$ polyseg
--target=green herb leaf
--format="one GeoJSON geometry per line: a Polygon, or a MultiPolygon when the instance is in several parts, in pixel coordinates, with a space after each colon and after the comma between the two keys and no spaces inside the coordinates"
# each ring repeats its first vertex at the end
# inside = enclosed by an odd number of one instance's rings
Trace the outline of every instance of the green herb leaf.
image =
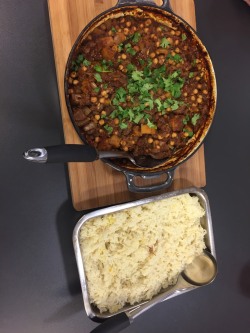
{"type": "Polygon", "coordinates": [[[136,69],[136,67],[132,64],[131,63],[127,65],[127,71],[130,72],[137,70],[136,69]]]}
{"type": "Polygon", "coordinates": [[[99,73],[95,73],[94,76],[97,82],[102,82],[102,79],[100,74],[99,73]]]}
{"type": "Polygon", "coordinates": [[[183,132],[184,132],[188,133],[189,137],[192,137],[194,133],[192,133],[194,132],[189,130],[185,128],[184,127],[183,132]]]}
{"type": "Polygon", "coordinates": [[[104,127],[104,128],[110,135],[113,131],[113,127],[110,126],[106,124],[104,127]]]}
{"type": "Polygon", "coordinates": [[[163,37],[160,44],[161,47],[166,48],[168,47],[170,43],[167,39],[166,37],[163,37]]]}
{"type": "Polygon", "coordinates": [[[121,129],[125,129],[129,126],[125,123],[123,122],[119,124],[119,126],[121,129]]]}
{"type": "Polygon", "coordinates": [[[141,71],[135,70],[137,71],[134,71],[132,72],[132,76],[133,80],[138,81],[142,81],[143,79],[142,80],[143,76],[143,72],[141,71]]]}
{"type": "Polygon", "coordinates": [[[114,26],[113,28],[112,26],[111,30],[113,33],[117,32],[117,31],[114,26]]]}
{"type": "Polygon", "coordinates": [[[189,74],[189,78],[193,78],[194,74],[194,72],[190,72],[189,74]]]}
{"type": "Polygon", "coordinates": [[[135,55],[136,53],[137,52],[133,49],[131,44],[129,43],[125,45],[126,52],[132,55],[135,55]]]}
{"type": "Polygon", "coordinates": [[[182,41],[185,41],[187,38],[186,34],[184,32],[181,37],[182,37],[182,41]]]}
{"type": "Polygon", "coordinates": [[[97,87],[92,90],[97,93],[101,90],[99,89],[101,88],[97,87]]]}
{"type": "Polygon", "coordinates": [[[139,32],[135,32],[132,37],[131,41],[134,43],[138,43],[139,39],[140,41],[141,35],[139,32]]]}
{"type": "Polygon", "coordinates": [[[191,119],[191,123],[195,126],[197,122],[197,121],[200,117],[200,113],[199,115],[198,113],[194,115],[191,119]]]}
{"type": "Polygon", "coordinates": [[[186,125],[187,125],[187,124],[190,119],[190,118],[187,114],[183,120],[183,124],[186,125]]]}
{"type": "Polygon", "coordinates": [[[158,127],[150,121],[148,117],[147,119],[147,123],[148,127],[156,129],[158,127]]]}

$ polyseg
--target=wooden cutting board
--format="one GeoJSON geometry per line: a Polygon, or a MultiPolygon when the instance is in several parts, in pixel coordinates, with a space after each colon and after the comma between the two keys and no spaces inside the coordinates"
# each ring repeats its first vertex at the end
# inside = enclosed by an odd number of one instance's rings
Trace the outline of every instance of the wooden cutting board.
{"type": "MultiPolygon", "coordinates": [[[[115,5],[117,0],[48,0],[48,4],[53,44],[60,102],[65,143],[82,144],[73,126],[69,117],[65,101],[64,92],[64,72],[67,59],[72,46],[78,35],[87,23],[99,13],[115,5]]],[[[114,170],[100,161],[90,163],[68,163],[68,168],[71,190],[73,206],[77,211],[100,207],[129,201],[161,193],[159,192],[136,194],[128,191],[125,176],[120,172],[114,170]]],[[[204,149],[202,145],[195,155],[176,169],[173,183],[167,191],[184,188],[192,186],[203,187],[206,183],[204,153],[204,149]]],[[[172,0],[171,3],[174,12],[183,18],[192,26],[196,28],[194,0],[172,0]]],[[[154,183],[154,181],[137,180],[138,185],[149,185],[154,183]]],[[[155,0],[158,5],[163,2],[160,0],[155,0]]],[[[163,175],[159,180],[163,182],[163,175]]]]}

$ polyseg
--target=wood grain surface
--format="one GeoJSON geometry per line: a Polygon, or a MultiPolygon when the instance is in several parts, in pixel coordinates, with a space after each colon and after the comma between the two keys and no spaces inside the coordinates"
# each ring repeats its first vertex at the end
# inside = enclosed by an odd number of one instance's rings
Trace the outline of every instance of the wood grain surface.
{"type": "MultiPolygon", "coordinates": [[[[65,101],[64,92],[64,74],[67,58],[73,44],[78,35],[87,23],[98,14],[116,4],[117,0],[48,0],[48,4],[52,37],[57,78],[65,142],[66,143],[82,144],[73,126],[69,117],[65,101]]],[[[68,163],[68,168],[73,206],[78,211],[100,207],[129,201],[150,196],[161,192],[137,194],[128,191],[127,185],[125,177],[122,173],[115,170],[100,161],[90,163],[68,163]]],[[[176,169],[173,183],[167,191],[183,188],[191,186],[202,187],[206,185],[204,150],[202,145],[199,150],[187,161],[181,165],[176,169]]],[[[195,11],[194,0],[172,0],[171,4],[173,11],[184,19],[192,26],[196,29],[195,11]]],[[[155,181],[138,179],[138,185],[150,185],[155,181]]],[[[163,1],[157,0],[156,2],[159,6],[163,1]]],[[[163,181],[164,175],[156,181],[163,181]]]]}

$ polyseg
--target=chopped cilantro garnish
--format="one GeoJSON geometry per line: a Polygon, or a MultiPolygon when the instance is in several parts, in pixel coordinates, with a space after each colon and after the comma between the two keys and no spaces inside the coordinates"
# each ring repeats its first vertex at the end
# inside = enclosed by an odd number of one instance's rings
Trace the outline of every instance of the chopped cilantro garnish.
{"type": "Polygon", "coordinates": [[[141,81],[143,80],[142,76],[143,78],[143,72],[141,71],[135,70],[137,71],[133,71],[132,76],[133,80],[137,81],[141,81]]]}
{"type": "Polygon", "coordinates": [[[191,123],[195,126],[197,122],[197,121],[200,117],[200,113],[199,115],[198,113],[194,115],[191,119],[191,123]]]}
{"type": "Polygon", "coordinates": [[[104,127],[104,128],[110,135],[113,131],[113,127],[110,126],[106,124],[104,127]]]}
{"type": "Polygon", "coordinates": [[[83,55],[84,54],[79,54],[76,60],[74,61],[72,61],[72,68],[75,72],[76,71],[78,70],[80,66],[89,66],[91,64],[90,61],[87,60],[83,55]]]}
{"type": "Polygon", "coordinates": [[[102,82],[102,79],[100,74],[99,73],[95,73],[94,76],[97,82],[102,82]]]}
{"type": "Polygon", "coordinates": [[[112,61],[108,61],[104,59],[101,62],[101,64],[98,64],[94,66],[94,69],[98,72],[112,72],[112,70],[110,70],[109,66],[112,66],[113,64],[113,62],[112,61]]]}
{"type": "Polygon", "coordinates": [[[133,44],[134,43],[138,43],[138,42],[140,39],[141,38],[141,34],[139,32],[135,32],[132,36],[131,40],[133,44]]]}
{"type": "Polygon", "coordinates": [[[148,117],[147,119],[147,123],[148,127],[156,129],[158,127],[150,121],[148,117]]]}
{"type": "Polygon", "coordinates": [[[133,49],[131,44],[129,43],[128,42],[125,46],[126,52],[132,55],[135,55],[136,53],[137,52],[133,49]]]}
{"type": "Polygon", "coordinates": [[[184,32],[181,37],[182,37],[182,41],[185,41],[187,38],[186,34],[184,32]]]}
{"type": "Polygon", "coordinates": [[[189,130],[185,128],[184,127],[183,132],[188,133],[188,136],[191,137],[192,137],[194,133],[192,132],[194,131],[189,130]]]}
{"type": "Polygon", "coordinates": [[[161,47],[166,48],[168,47],[170,43],[167,39],[166,37],[163,37],[160,44],[161,47]]]}
{"type": "Polygon", "coordinates": [[[189,78],[192,78],[194,76],[194,72],[190,72],[189,74],[189,78]]]}
{"type": "Polygon", "coordinates": [[[191,118],[187,115],[186,115],[182,122],[183,122],[184,125],[188,125],[187,124],[190,119],[191,118]]]}
{"type": "Polygon", "coordinates": [[[131,63],[127,65],[127,71],[130,72],[137,70],[136,69],[136,67],[132,64],[131,63]]]}
{"type": "Polygon", "coordinates": [[[125,123],[123,122],[119,124],[119,126],[121,129],[125,129],[129,126],[125,123]]]}
{"type": "Polygon", "coordinates": [[[99,89],[101,88],[97,87],[92,90],[97,93],[101,90],[99,89]]]}
{"type": "Polygon", "coordinates": [[[118,52],[121,52],[124,46],[123,43],[120,43],[117,47],[118,52]]]}
{"type": "Polygon", "coordinates": [[[113,28],[112,26],[111,30],[113,33],[117,32],[117,31],[114,26],[113,28]]]}

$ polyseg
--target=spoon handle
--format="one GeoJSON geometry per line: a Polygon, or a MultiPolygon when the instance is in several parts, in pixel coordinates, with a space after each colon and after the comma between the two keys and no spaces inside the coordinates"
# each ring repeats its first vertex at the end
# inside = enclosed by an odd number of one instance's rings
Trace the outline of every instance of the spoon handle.
{"type": "Polygon", "coordinates": [[[93,162],[99,158],[97,151],[92,147],[88,145],[72,144],[67,144],[65,145],[50,146],[43,148],[36,148],[30,149],[23,153],[23,156],[26,160],[38,163],[55,163],[78,162],[93,162]]]}

